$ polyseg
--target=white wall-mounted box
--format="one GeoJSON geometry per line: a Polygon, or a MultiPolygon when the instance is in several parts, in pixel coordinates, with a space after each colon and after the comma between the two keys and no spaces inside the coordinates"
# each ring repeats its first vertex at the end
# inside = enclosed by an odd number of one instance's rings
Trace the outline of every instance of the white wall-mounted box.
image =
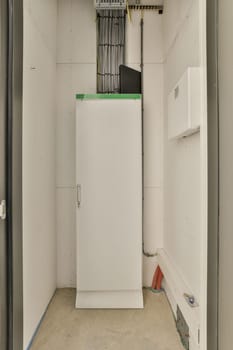
{"type": "Polygon", "coordinates": [[[200,114],[201,106],[200,83],[200,67],[189,67],[175,86],[170,93],[168,97],[168,138],[170,139],[183,137],[188,136],[200,130],[200,114]]]}

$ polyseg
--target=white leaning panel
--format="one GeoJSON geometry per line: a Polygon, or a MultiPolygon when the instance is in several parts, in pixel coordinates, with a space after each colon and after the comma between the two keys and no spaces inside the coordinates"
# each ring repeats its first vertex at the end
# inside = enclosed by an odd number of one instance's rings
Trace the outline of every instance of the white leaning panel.
{"type": "Polygon", "coordinates": [[[143,308],[142,287],[142,173],[141,150],[141,100],[107,99],[99,99],[83,100],[77,100],[77,114],[76,125],[77,145],[76,149],[77,169],[77,184],[81,184],[81,204],[79,209],[77,206],[77,292],[76,307],[83,308],[143,308]]]}
{"type": "Polygon", "coordinates": [[[183,137],[188,136],[200,130],[201,101],[200,88],[200,67],[189,67],[175,86],[170,93],[168,97],[168,138],[170,139],[183,137]]]}

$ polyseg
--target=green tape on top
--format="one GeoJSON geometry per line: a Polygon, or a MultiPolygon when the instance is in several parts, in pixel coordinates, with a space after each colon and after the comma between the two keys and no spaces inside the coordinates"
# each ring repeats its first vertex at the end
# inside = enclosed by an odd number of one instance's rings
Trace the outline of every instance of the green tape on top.
{"type": "Polygon", "coordinates": [[[123,100],[130,99],[132,100],[141,99],[141,94],[77,94],[76,97],[76,99],[81,100],[96,100],[101,99],[112,100],[125,99],[123,100]]]}

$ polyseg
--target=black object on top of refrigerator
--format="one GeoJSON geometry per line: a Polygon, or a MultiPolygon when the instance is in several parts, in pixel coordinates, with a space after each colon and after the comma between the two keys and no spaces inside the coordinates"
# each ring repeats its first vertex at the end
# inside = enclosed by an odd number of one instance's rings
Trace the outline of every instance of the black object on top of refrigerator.
{"type": "Polygon", "coordinates": [[[120,65],[119,69],[120,73],[120,93],[138,93],[140,94],[142,89],[141,88],[141,72],[138,71],[124,65],[120,65]]]}

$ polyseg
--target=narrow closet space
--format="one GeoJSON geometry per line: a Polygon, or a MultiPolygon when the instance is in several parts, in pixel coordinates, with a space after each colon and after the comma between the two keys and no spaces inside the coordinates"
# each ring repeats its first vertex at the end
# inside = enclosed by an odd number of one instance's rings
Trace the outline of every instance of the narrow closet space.
{"type": "Polygon", "coordinates": [[[203,67],[205,63],[205,25],[201,0],[144,0],[140,1],[46,0],[24,0],[23,133],[23,280],[24,350],[124,350],[128,349],[143,350],[205,350],[206,275],[205,225],[206,219],[205,168],[205,83],[203,67]]]}

